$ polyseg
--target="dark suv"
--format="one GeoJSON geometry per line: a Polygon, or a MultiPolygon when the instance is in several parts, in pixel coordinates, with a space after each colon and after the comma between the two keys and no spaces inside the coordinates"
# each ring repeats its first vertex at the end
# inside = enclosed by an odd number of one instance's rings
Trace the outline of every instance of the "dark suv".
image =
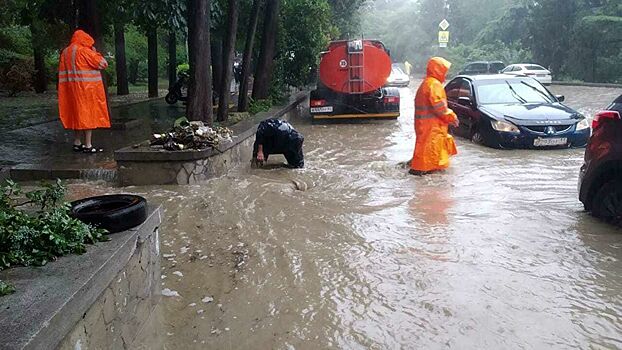
{"type": "Polygon", "coordinates": [[[620,96],[605,110],[598,113],[595,117],[593,123],[593,134],[588,144],[585,155],[585,162],[581,169],[579,184],[579,197],[585,208],[595,216],[613,224],[622,225],[622,96],[620,96]]]}
{"type": "Polygon", "coordinates": [[[497,74],[507,66],[501,61],[477,61],[473,62],[467,64],[459,73],[459,75],[470,75],[493,74],[497,74]]]}

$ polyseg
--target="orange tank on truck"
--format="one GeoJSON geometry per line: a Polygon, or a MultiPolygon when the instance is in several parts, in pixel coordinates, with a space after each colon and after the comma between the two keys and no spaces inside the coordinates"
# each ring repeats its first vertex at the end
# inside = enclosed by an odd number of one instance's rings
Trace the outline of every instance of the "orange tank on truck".
{"type": "Polygon", "coordinates": [[[326,52],[321,53],[317,88],[311,92],[310,101],[310,112],[314,119],[357,118],[397,118],[399,114],[400,97],[398,89],[385,86],[391,73],[392,63],[389,52],[382,42],[375,40],[345,40],[331,42],[326,52]]]}

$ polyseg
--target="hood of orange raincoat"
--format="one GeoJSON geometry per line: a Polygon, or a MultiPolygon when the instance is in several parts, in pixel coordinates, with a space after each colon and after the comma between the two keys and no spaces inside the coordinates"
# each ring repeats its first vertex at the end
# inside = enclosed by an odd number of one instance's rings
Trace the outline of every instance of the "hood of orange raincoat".
{"type": "Polygon", "coordinates": [[[88,34],[82,30],[77,30],[73,35],[71,41],[72,44],[76,44],[87,47],[92,47],[95,43],[94,39],[88,34]]]}
{"type": "Polygon", "coordinates": [[[427,76],[432,77],[442,82],[446,81],[446,76],[451,66],[451,63],[445,59],[441,57],[433,57],[428,61],[427,70],[427,76]]]}

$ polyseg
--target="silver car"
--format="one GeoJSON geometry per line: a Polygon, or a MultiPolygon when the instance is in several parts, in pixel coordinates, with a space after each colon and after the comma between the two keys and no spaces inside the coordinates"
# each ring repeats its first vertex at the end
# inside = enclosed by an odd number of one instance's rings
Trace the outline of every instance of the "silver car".
{"type": "Polygon", "coordinates": [[[384,86],[397,87],[405,87],[409,86],[410,82],[410,78],[402,69],[399,65],[393,64],[391,73],[387,80],[387,84],[384,86]]]}
{"type": "Polygon", "coordinates": [[[537,80],[544,85],[552,85],[552,76],[550,71],[543,67],[539,65],[535,64],[512,64],[501,71],[501,73],[511,75],[517,75],[528,76],[533,78],[537,80]]]}

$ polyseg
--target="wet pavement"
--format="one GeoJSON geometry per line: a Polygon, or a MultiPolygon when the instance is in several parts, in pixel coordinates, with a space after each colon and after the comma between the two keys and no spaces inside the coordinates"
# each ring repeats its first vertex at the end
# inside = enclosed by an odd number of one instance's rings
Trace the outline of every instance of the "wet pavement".
{"type": "MultiPolygon", "coordinates": [[[[133,348],[140,349],[575,349],[622,349],[622,230],[603,224],[584,213],[577,197],[577,177],[584,149],[548,151],[499,151],[458,139],[459,152],[447,173],[421,177],[410,176],[399,163],[410,159],[414,145],[412,90],[402,89],[403,116],[399,120],[346,124],[312,124],[304,113],[293,117],[293,124],[305,135],[306,169],[252,169],[247,165],[239,166],[227,175],[198,186],[108,188],[79,183],[72,187],[75,196],[98,192],[119,191],[141,193],[153,203],[162,203],[165,215],[161,235],[163,299],[133,348]]],[[[554,92],[565,94],[569,105],[591,115],[622,93],[619,89],[553,87],[554,92]]]]}
{"type": "Polygon", "coordinates": [[[55,120],[19,129],[0,131],[0,167],[21,164],[28,164],[36,167],[49,168],[86,169],[97,168],[115,168],[113,154],[115,150],[135,144],[148,139],[153,132],[169,129],[175,119],[185,115],[184,105],[180,103],[171,107],[162,99],[111,108],[113,128],[94,130],[93,143],[96,147],[103,148],[105,152],[94,155],[87,155],[80,153],[74,153],[71,148],[73,141],[73,131],[64,130],[59,120],[55,120]]]}

